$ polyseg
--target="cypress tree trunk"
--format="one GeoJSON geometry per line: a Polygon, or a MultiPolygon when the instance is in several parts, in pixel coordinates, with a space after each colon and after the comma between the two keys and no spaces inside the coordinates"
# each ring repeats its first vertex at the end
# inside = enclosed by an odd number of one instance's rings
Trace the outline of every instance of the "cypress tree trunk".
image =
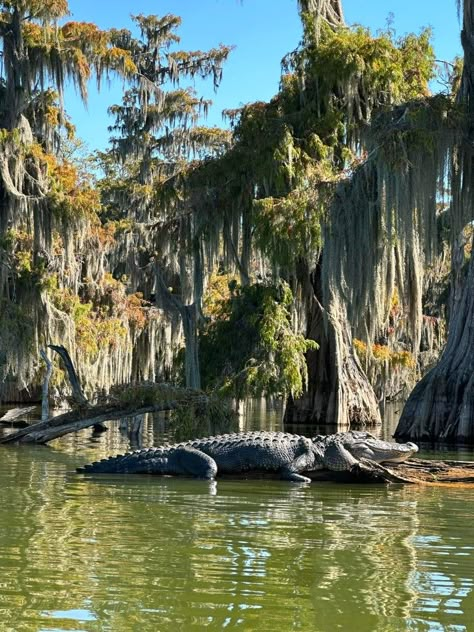
{"type": "Polygon", "coordinates": [[[199,354],[199,337],[198,326],[202,313],[201,309],[203,289],[203,260],[202,247],[196,239],[193,245],[193,279],[192,288],[188,287],[190,280],[187,273],[187,260],[184,253],[185,245],[181,245],[182,250],[180,258],[181,278],[183,293],[192,296],[190,304],[186,303],[178,296],[171,293],[165,283],[159,266],[155,266],[155,274],[157,295],[156,297],[157,305],[169,313],[179,314],[182,322],[185,345],[185,382],[187,388],[201,389],[199,354]]]}
{"type": "Polygon", "coordinates": [[[456,442],[474,443],[474,257],[471,257],[463,294],[452,315],[446,348],[438,364],[416,385],[405,406],[395,434],[396,439],[411,440],[456,442]]]}
{"type": "MultiPolygon", "coordinates": [[[[397,439],[474,443],[474,258],[472,254],[462,292],[459,294],[459,275],[454,275],[452,309],[447,345],[438,364],[419,382],[408,399],[395,434],[397,439]]],[[[464,67],[459,99],[467,108],[468,119],[463,142],[454,152],[457,163],[453,185],[453,206],[456,217],[472,216],[473,207],[474,147],[474,0],[465,0],[463,7],[463,27],[461,38],[464,50],[464,67]]]]}
{"type": "Polygon", "coordinates": [[[185,379],[186,387],[197,389],[201,388],[199,356],[199,349],[198,345],[199,341],[197,324],[198,320],[198,309],[195,303],[183,306],[180,311],[182,319],[185,342],[185,379]]]}
{"type": "Polygon", "coordinates": [[[308,353],[308,387],[303,396],[297,400],[289,399],[285,413],[285,423],[328,424],[334,425],[339,429],[379,424],[381,420],[377,401],[373,389],[354,352],[349,321],[342,301],[333,301],[327,311],[320,302],[321,294],[319,278],[319,268],[310,276],[305,265],[301,265],[298,275],[307,307],[308,318],[307,337],[318,341],[319,349],[308,353]]]}

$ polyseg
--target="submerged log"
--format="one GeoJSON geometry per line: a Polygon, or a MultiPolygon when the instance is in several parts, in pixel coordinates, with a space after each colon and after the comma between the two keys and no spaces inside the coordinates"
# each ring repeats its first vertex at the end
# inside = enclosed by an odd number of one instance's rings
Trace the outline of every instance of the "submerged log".
{"type": "MultiPolygon", "coordinates": [[[[398,464],[391,464],[390,467],[365,460],[358,463],[349,470],[344,471],[317,470],[304,473],[315,482],[331,482],[355,484],[403,484],[433,486],[439,486],[474,487],[474,462],[445,460],[446,461],[414,459],[398,464]]],[[[218,478],[235,480],[250,479],[275,479],[275,475],[267,472],[250,472],[243,474],[221,474],[218,478]]]]}

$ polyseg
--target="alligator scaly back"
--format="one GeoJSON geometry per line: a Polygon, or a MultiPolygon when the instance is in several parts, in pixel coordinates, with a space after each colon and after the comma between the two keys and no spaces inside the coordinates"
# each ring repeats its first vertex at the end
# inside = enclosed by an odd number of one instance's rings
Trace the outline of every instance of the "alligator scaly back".
{"type": "Polygon", "coordinates": [[[303,436],[281,432],[257,431],[253,432],[228,434],[137,451],[103,460],[84,467],[78,471],[89,473],[141,473],[165,475],[184,475],[212,479],[219,473],[237,474],[252,471],[258,471],[276,472],[283,479],[302,482],[310,481],[301,473],[321,469],[348,471],[363,458],[377,462],[398,461],[406,459],[419,449],[413,444],[399,444],[382,441],[365,432],[349,432],[310,439],[303,436]]]}
{"type": "Polygon", "coordinates": [[[277,472],[284,478],[297,481],[310,480],[297,474],[316,465],[315,461],[316,453],[311,439],[297,435],[279,432],[263,432],[236,433],[194,440],[182,443],[142,450],[92,463],[78,470],[87,473],[126,473],[179,474],[204,478],[214,478],[217,473],[241,473],[249,471],[270,471],[277,472]]]}

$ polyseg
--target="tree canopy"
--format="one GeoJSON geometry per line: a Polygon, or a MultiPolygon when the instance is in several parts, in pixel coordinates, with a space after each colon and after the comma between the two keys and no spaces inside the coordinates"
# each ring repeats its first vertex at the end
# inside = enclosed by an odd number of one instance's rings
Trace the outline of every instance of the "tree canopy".
{"type": "MultiPolygon", "coordinates": [[[[90,382],[109,390],[111,383],[160,375],[177,377],[179,346],[184,348],[184,379],[189,387],[218,387],[241,398],[244,394],[291,395],[286,419],[342,423],[376,423],[379,418],[377,399],[397,392],[408,379],[414,382],[435,360],[444,341],[445,323],[461,333],[471,317],[468,299],[472,204],[472,0],[462,3],[464,62],[453,60],[443,93],[431,94],[430,86],[437,69],[429,29],[397,38],[390,26],[374,35],[363,26],[346,26],[340,0],[298,2],[304,32],[298,47],[283,58],[280,90],[268,103],[256,102],[226,112],[228,130],[204,125],[208,104],[192,87],[194,78],[207,79],[217,90],[231,46],[219,45],[207,51],[181,49],[178,16],[132,16],[132,27],[101,30],[94,24],[67,21],[68,2],[0,2],[0,36],[3,52],[0,80],[0,198],[0,276],[2,379],[30,386],[41,376],[30,352],[51,339],[67,342],[90,382]],[[112,105],[111,147],[88,162],[70,160],[64,148],[73,143],[74,127],[63,107],[64,86],[71,81],[85,101],[89,79],[102,80],[119,75],[126,85],[121,103],[112,105]],[[213,314],[208,305],[218,279],[233,279],[213,314]],[[31,315],[16,324],[32,304],[31,315]],[[239,330],[247,332],[239,345],[239,330]]],[[[448,393],[467,392],[466,382],[455,377],[448,393]]]]}

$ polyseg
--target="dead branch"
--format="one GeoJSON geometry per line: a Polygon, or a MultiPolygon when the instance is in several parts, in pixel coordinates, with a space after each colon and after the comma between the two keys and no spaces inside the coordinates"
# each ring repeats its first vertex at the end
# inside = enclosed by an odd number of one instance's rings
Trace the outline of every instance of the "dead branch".
{"type": "Polygon", "coordinates": [[[0,444],[13,443],[36,443],[43,444],[72,432],[78,431],[107,421],[111,421],[126,417],[133,417],[143,414],[173,410],[183,403],[179,401],[167,401],[145,406],[135,407],[113,404],[99,405],[76,411],[71,411],[45,421],[39,422],[0,438],[0,444]]]}

